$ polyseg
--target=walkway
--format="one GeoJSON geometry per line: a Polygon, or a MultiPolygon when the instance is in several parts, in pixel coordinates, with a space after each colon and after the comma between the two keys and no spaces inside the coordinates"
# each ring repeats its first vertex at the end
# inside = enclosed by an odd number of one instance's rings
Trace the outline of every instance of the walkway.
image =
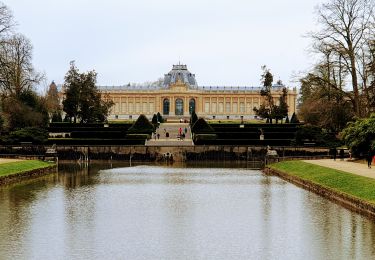
{"type": "Polygon", "coordinates": [[[346,172],[352,173],[358,175],[367,177],[371,178],[375,178],[375,167],[373,164],[373,168],[368,169],[367,164],[357,163],[345,160],[336,159],[336,162],[332,159],[323,159],[319,160],[304,160],[304,163],[305,162],[326,167],[335,169],[346,172]]]}
{"type": "Polygon", "coordinates": [[[18,159],[14,159],[0,158],[0,164],[8,163],[13,162],[23,161],[24,160],[18,159]]]}
{"type": "Polygon", "coordinates": [[[190,127],[188,123],[162,123],[159,127],[155,133],[160,134],[160,139],[155,138],[155,137],[147,141],[145,145],[148,146],[192,146],[194,145],[191,138],[191,134],[190,127]],[[187,129],[187,133],[185,134],[185,138],[182,140],[178,138],[179,128],[181,128],[183,133],[185,128],[187,129]],[[169,137],[167,138],[165,133],[169,133],[169,137]]]}

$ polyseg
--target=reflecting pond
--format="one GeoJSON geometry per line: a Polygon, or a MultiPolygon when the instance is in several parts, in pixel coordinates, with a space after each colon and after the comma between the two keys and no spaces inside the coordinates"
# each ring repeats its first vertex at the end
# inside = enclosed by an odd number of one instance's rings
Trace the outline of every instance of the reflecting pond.
{"type": "Polygon", "coordinates": [[[102,162],[88,165],[69,163],[60,164],[58,173],[0,188],[0,259],[373,259],[375,255],[375,222],[311,193],[275,177],[265,176],[260,171],[243,168],[247,165],[220,164],[216,162],[212,164],[175,165],[171,166],[141,165],[130,167],[126,164],[102,162]]]}

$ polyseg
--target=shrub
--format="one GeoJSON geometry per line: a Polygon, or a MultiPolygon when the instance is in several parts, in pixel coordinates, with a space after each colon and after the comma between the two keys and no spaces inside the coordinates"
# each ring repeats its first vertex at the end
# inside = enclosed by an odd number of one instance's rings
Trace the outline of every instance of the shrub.
{"type": "Polygon", "coordinates": [[[302,145],[306,142],[313,142],[317,145],[330,147],[334,147],[339,146],[341,145],[340,141],[336,138],[334,134],[323,131],[320,127],[309,125],[305,125],[303,126],[299,126],[297,131],[295,134],[295,138],[294,142],[298,145],[302,145]]]}
{"type": "Polygon", "coordinates": [[[52,115],[51,122],[62,122],[62,116],[60,111],[56,111],[58,112],[54,112],[52,115]]]}
{"type": "Polygon", "coordinates": [[[164,120],[160,113],[158,111],[157,116],[157,121],[160,123],[164,123],[164,120]]]}
{"type": "Polygon", "coordinates": [[[195,143],[204,143],[204,141],[211,140],[216,140],[216,134],[194,134],[194,138],[193,139],[195,143]]]}
{"type": "Polygon", "coordinates": [[[128,132],[131,133],[151,133],[154,131],[154,127],[150,122],[145,115],[141,114],[138,118],[136,122],[129,128],[128,132]]]}
{"type": "Polygon", "coordinates": [[[290,123],[300,123],[300,122],[296,114],[294,113],[296,112],[294,112],[290,120],[290,123]]]}
{"type": "Polygon", "coordinates": [[[154,126],[156,126],[158,123],[157,115],[155,113],[152,118],[152,121],[151,121],[154,126]]]}
{"type": "Polygon", "coordinates": [[[190,120],[190,125],[192,126],[198,121],[198,117],[196,113],[194,112],[196,111],[192,111],[191,117],[190,120]]]}
{"type": "Polygon", "coordinates": [[[126,134],[126,139],[137,140],[145,140],[150,138],[150,135],[148,134],[128,134],[127,136],[126,134]]]}
{"type": "Polygon", "coordinates": [[[3,137],[3,142],[9,144],[14,144],[22,142],[31,142],[34,144],[41,144],[45,143],[48,139],[48,131],[44,129],[32,127],[29,127],[11,132],[7,136],[3,137]]]}
{"type": "Polygon", "coordinates": [[[202,118],[201,118],[197,120],[192,127],[192,132],[195,133],[209,133],[214,132],[214,129],[202,118]]]}

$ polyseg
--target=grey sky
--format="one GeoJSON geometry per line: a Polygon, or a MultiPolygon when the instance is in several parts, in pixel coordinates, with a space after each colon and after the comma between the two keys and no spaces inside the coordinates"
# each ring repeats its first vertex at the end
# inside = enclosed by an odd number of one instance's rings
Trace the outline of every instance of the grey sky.
{"type": "Polygon", "coordinates": [[[172,65],[180,61],[188,66],[189,70],[195,74],[199,85],[245,85],[252,86],[260,84],[261,66],[265,64],[270,68],[276,80],[280,78],[286,83],[293,86],[297,85],[293,80],[293,75],[310,67],[313,62],[306,51],[310,40],[302,36],[315,28],[314,7],[321,1],[315,0],[193,0],[187,1],[165,0],[58,0],[10,0],[4,2],[12,11],[19,25],[17,30],[25,35],[32,41],[34,48],[34,64],[37,69],[46,73],[48,82],[54,80],[58,83],[62,83],[65,74],[69,67],[69,61],[74,60],[81,71],[95,69],[98,73],[98,85],[119,85],[135,82],[153,81],[161,77],[170,70],[172,65]]]}

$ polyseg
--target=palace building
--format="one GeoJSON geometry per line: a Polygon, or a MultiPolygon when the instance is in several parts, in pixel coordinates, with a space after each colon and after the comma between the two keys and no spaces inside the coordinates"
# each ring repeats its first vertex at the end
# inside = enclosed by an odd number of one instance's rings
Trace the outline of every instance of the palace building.
{"type": "MultiPolygon", "coordinates": [[[[199,117],[204,117],[208,119],[253,119],[255,115],[253,108],[258,107],[262,104],[264,98],[260,94],[261,87],[219,86],[199,86],[194,75],[188,70],[186,65],[173,65],[171,72],[164,75],[164,80],[157,86],[132,86],[128,85],[122,86],[99,86],[100,91],[108,98],[112,99],[115,105],[112,108],[108,120],[136,119],[140,114],[144,114],[150,118],[158,112],[165,118],[188,118],[193,110],[197,113],[199,117]]],[[[296,110],[296,102],[297,92],[295,88],[293,89],[288,89],[287,102],[289,109],[289,116],[293,114],[296,110]]],[[[282,94],[283,85],[273,85],[272,92],[276,102],[282,94]]]]}

